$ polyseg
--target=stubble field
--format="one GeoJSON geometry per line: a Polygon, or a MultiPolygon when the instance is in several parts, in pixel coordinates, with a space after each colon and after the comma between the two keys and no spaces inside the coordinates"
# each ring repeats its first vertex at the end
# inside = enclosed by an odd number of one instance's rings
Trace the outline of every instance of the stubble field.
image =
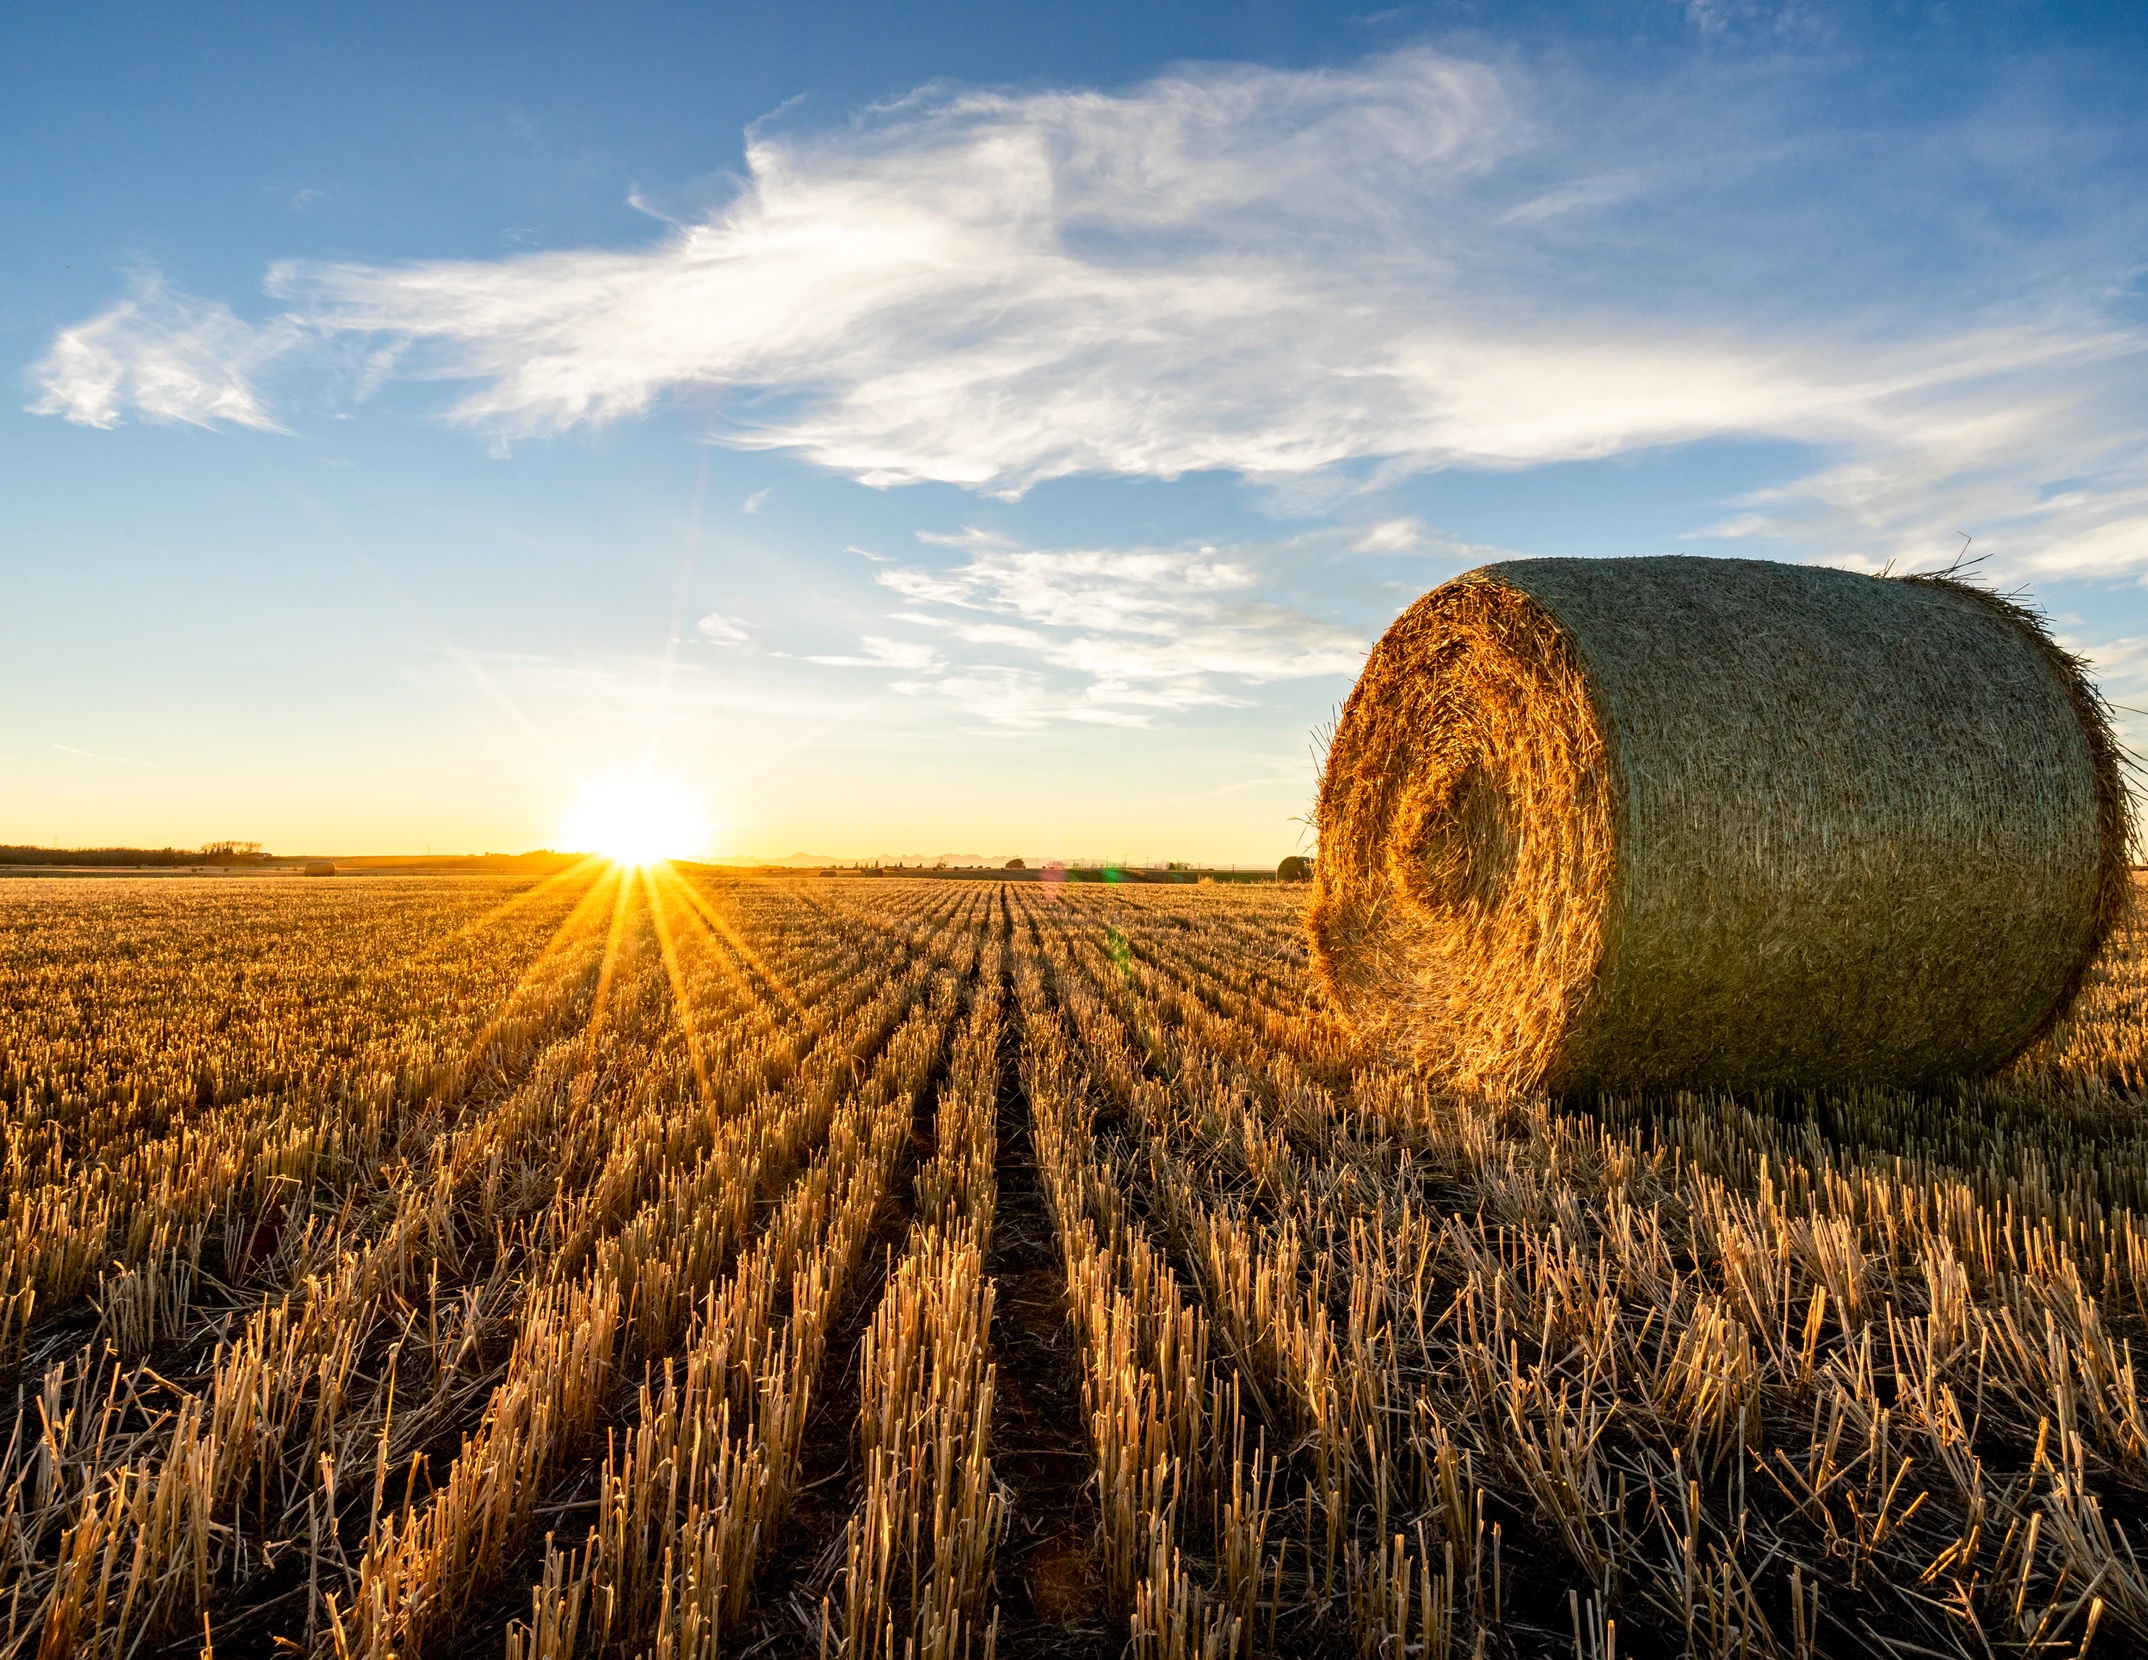
{"type": "Polygon", "coordinates": [[[590,867],[553,880],[59,881],[0,884],[0,1492],[0,1655],[627,1656],[1339,1655],[2116,1653],[2148,1644],[2148,1422],[2129,1342],[2148,1329],[2143,939],[2126,931],[2073,1022],[2008,1077],[1937,1096],[1488,1104],[1442,1097],[1357,1051],[1311,990],[1293,889],[755,879],[590,867]]]}

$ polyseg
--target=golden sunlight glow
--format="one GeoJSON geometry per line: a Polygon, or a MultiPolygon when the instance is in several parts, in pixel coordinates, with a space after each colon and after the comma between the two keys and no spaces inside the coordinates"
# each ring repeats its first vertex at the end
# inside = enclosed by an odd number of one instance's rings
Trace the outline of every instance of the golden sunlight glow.
{"type": "Polygon", "coordinates": [[[646,866],[700,851],[708,827],[699,803],[671,777],[644,772],[587,781],[563,829],[562,842],[569,849],[593,851],[623,865],[646,866]]]}

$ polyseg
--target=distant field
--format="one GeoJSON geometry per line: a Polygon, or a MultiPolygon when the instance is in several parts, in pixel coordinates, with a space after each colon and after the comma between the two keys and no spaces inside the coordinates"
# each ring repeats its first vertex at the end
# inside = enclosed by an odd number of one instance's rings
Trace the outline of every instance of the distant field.
{"type": "Polygon", "coordinates": [[[0,1365],[14,1421],[0,1457],[0,1656],[157,1655],[1009,1656],[2074,1654],[2148,1645],[2148,1418],[2129,1342],[2148,1333],[2148,994],[2140,932],[2124,933],[2075,1020],[2009,1077],[1935,1097],[1470,1104],[1357,1054],[1310,990],[1294,888],[771,878],[578,868],[559,876],[30,881],[0,885],[0,1365]]]}

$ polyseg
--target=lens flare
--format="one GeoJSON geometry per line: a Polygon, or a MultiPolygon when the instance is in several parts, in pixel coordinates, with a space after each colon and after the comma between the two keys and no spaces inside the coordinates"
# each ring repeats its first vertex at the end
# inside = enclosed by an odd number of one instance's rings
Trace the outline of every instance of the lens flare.
{"type": "Polygon", "coordinates": [[[644,866],[699,852],[708,827],[700,803],[673,778],[647,772],[585,781],[576,805],[565,821],[561,838],[566,848],[593,851],[623,865],[644,866]]]}

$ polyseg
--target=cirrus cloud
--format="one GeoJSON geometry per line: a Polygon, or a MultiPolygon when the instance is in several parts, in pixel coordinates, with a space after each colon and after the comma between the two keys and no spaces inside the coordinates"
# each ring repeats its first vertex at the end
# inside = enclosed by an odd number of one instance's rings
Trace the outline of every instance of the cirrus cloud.
{"type": "MultiPolygon", "coordinates": [[[[1337,69],[1192,68],[1123,92],[930,90],[814,136],[750,135],[741,190],[723,210],[638,248],[566,250],[494,260],[279,264],[267,286],[290,309],[258,329],[219,306],[156,289],[60,335],[36,371],[39,411],[106,426],[130,409],[154,419],[272,425],[257,379],[268,363],[361,341],[373,372],[457,384],[450,417],[505,438],[628,418],[683,396],[713,397],[724,442],[789,452],[876,486],[935,480],[1007,496],[1073,473],[1166,477],[1213,469],[1276,482],[1366,466],[1377,480],[1441,466],[1530,467],[1730,434],[1788,439],[1816,450],[1811,476],[1751,498],[1709,530],[1880,558],[1930,542],[1933,526],[1979,509],[2003,560],[2066,570],[2138,564],[2148,426],[2137,387],[2148,337],[2103,318],[2092,301],[2109,263],[2084,262],[2077,292],[2041,294],[1987,246],[1955,288],[1854,285],[1923,179],[1910,168],[1833,242],[1810,202],[1740,206],[1741,160],[1717,109],[1546,84],[1526,72],[1418,47],[1337,69]]],[[[1745,132],[1750,152],[1794,154],[1745,132]]]]}
{"type": "Polygon", "coordinates": [[[259,331],[236,317],[228,306],[177,293],[154,274],[138,274],[127,297],[94,319],[60,332],[31,374],[42,393],[30,411],[100,428],[114,427],[128,411],[150,421],[208,426],[220,422],[262,430],[280,430],[253,381],[260,369],[293,349],[304,331],[293,321],[284,318],[259,331]]]}
{"type": "Polygon", "coordinates": [[[752,644],[754,637],[752,626],[741,619],[712,611],[698,620],[696,626],[698,633],[712,644],[728,647],[736,647],[752,644]]]}
{"type": "Polygon", "coordinates": [[[823,665],[903,671],[891,691],[953,700],[995,728],[1032,730],[1057,721],[1144,727],[1161,714],[1248,703],[1251,688],[1275,682],[1353,675],[1369,642],[1352,627],[1264,597],[1274,586],[1273,564],[1303,549],[1027,549],[974,529],[958,537],[922,533],[919,540],[966,555],[954,566],[897,566],[877,572],[876,582],[907,602],[888,619],[933,634],[931,642],[867,634],[854,654],[816,655],[807,660],[823,665]]]}

